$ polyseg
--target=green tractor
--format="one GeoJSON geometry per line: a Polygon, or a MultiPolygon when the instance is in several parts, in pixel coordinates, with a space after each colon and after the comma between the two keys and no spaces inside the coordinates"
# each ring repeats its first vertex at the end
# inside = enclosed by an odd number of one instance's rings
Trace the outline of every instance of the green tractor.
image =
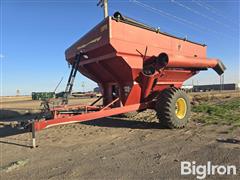
{"type": "Polygon", "coordinates": [[[55,98],[55,93],[53,92],[32,92],[32,100],[44,100],[52,98],[55,98]]]}

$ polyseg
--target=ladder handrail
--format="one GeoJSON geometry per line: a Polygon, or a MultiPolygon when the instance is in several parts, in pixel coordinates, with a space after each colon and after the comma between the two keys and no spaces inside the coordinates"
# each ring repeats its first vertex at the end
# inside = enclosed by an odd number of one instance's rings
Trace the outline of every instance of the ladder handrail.
{"type": "Polygon", "coordinates": [[[77,72],[80,61],[82,57],[86,58],[87,57],[87,55],[81,52],[77,54],[74,62],[73,63],[72,67],[68,80],[66,88],[63,96],[62,105],[64,105],[68,104],[68,98],[72,91],[73,86],[74,82],[77,72]]]}

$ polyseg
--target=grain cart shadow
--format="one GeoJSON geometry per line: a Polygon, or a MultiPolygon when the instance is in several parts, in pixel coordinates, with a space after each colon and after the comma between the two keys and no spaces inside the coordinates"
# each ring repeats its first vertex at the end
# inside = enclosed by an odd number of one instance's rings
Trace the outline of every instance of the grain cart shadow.
{"type": "Polygon", "coordinates": [[[33,148],[31,147],[33,146],[29,145],[21,144],[13,142],[7,141],[1,141],[0,139],[0,144],[5,144],[18,146],[23,147],[33,148]]]}
{"type": "Polygon", "coordinates": [[[23,129],[19,129],[14,127],[14,128],[10,125],[1,125],[0,128],[0,138],[8,137],[10,136],[26,133],[30,131],[28,131],[23,129]]]}
{"type": "Polygon", "coordinates": [[[40,114],[40,110],[31,110],[23,108],[15,108],[13,109],[1,109],[0,112],[0,121],[17,121],[21,120],[20,121],[35,117],[40,114]]]}
{"type": "MultiPolygon", "coordinates": [[[[20,140],[15,137],[11,137],[11,136],[18,135],[26,133],[29,133],[29,130],[17,128],[17,125],[19,122],[26,121],[35,117],[36,117],[37,114],[32,114],[30,113],[26,114],[22,114],[17,111],[9,110],[1,110],[0,113],[1,113],[0,122],[0,144],[7,144],[20,146],[25,147],[31,147],[29,146],[24,144],[18,143],[23,140],[20,140]]],[[[22,142],[25,143],[27,142],[22,142]]]]}
{"type": "Polygon", "coordinates": [[[240,140],[234,138],[230,138],[224,139],[220,138],[215,140],[218,142],[223,143],[237,144],[239,144],[240,146],[240,140]]]}
{"type": "Polygon", "coordinates": [[[168,129],[160,124],[161,123],[155,122],[147,122],[135,120],[129,120],[118,118],[106,117],[108,118],[103,118],[89,121],[83,122],[80,123],[83,124],[93,126],[105,127],[120,128],[140,129],[168,129]]]}
{"type": "Polygon", "coordinates": [[[6,119],[7,118],[11,118],[21,116],[21,114],[20,113],[16,111],[10,110],[1,109],[0,112],[0,120],[6,119]]]}
{"type": "Polygon", "coordinates": [[[15,128],[11,127],[11,125],[3,125],[5,126],[0,126],[0,135],[1,141],[0,139],[0,144],[6,144],[19,146],[26,147],[32,147],[28,145],[26,145],[26,142],[19,142],[21,141],[15,138],[10,138],[10,136],[18,135],[20,134],[29,133],[29,131],[22,129],[22,130],[15,128]]]}

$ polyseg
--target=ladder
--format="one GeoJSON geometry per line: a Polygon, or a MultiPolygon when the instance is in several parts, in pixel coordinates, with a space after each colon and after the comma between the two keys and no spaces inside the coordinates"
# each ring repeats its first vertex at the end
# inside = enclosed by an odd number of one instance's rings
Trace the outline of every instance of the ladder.
{"type": "Polygon", "coordinates": [[[68,80],[66,88],[64,94],[63,93],[62,105],[64,105],[68,104],[68,99],[70,94],[71,94],[74,82],[77,72],[80,61],[83,56],[86,60],[87,59],[87,55],[82,53],[78,53],[80,54],[77,54],[75,60],[72,65],[72,67],[68,80]]]}

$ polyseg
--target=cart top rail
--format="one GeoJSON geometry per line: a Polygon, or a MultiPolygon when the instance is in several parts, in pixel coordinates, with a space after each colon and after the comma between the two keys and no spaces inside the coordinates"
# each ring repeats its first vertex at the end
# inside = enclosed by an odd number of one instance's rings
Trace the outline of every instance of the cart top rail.
{"type": "Polygon", "coordinates": [[[159,29],[161,28],[155,28],[145,24],[137,21],[133,19],[126,16],[124,16],[119,12],[115,12],[112,18],[113,19],[117,21],[118,21],[132,25],[138,27],[148,30],[164,35],[174,38],[181,40],[182,40],[192,43],[199,45],[204,46],[204,47],[208,45],[196,42],[189,40],[185,37],[185,38],[178,37],[173,35],[166,32],[163,32],[159,29]]]}

